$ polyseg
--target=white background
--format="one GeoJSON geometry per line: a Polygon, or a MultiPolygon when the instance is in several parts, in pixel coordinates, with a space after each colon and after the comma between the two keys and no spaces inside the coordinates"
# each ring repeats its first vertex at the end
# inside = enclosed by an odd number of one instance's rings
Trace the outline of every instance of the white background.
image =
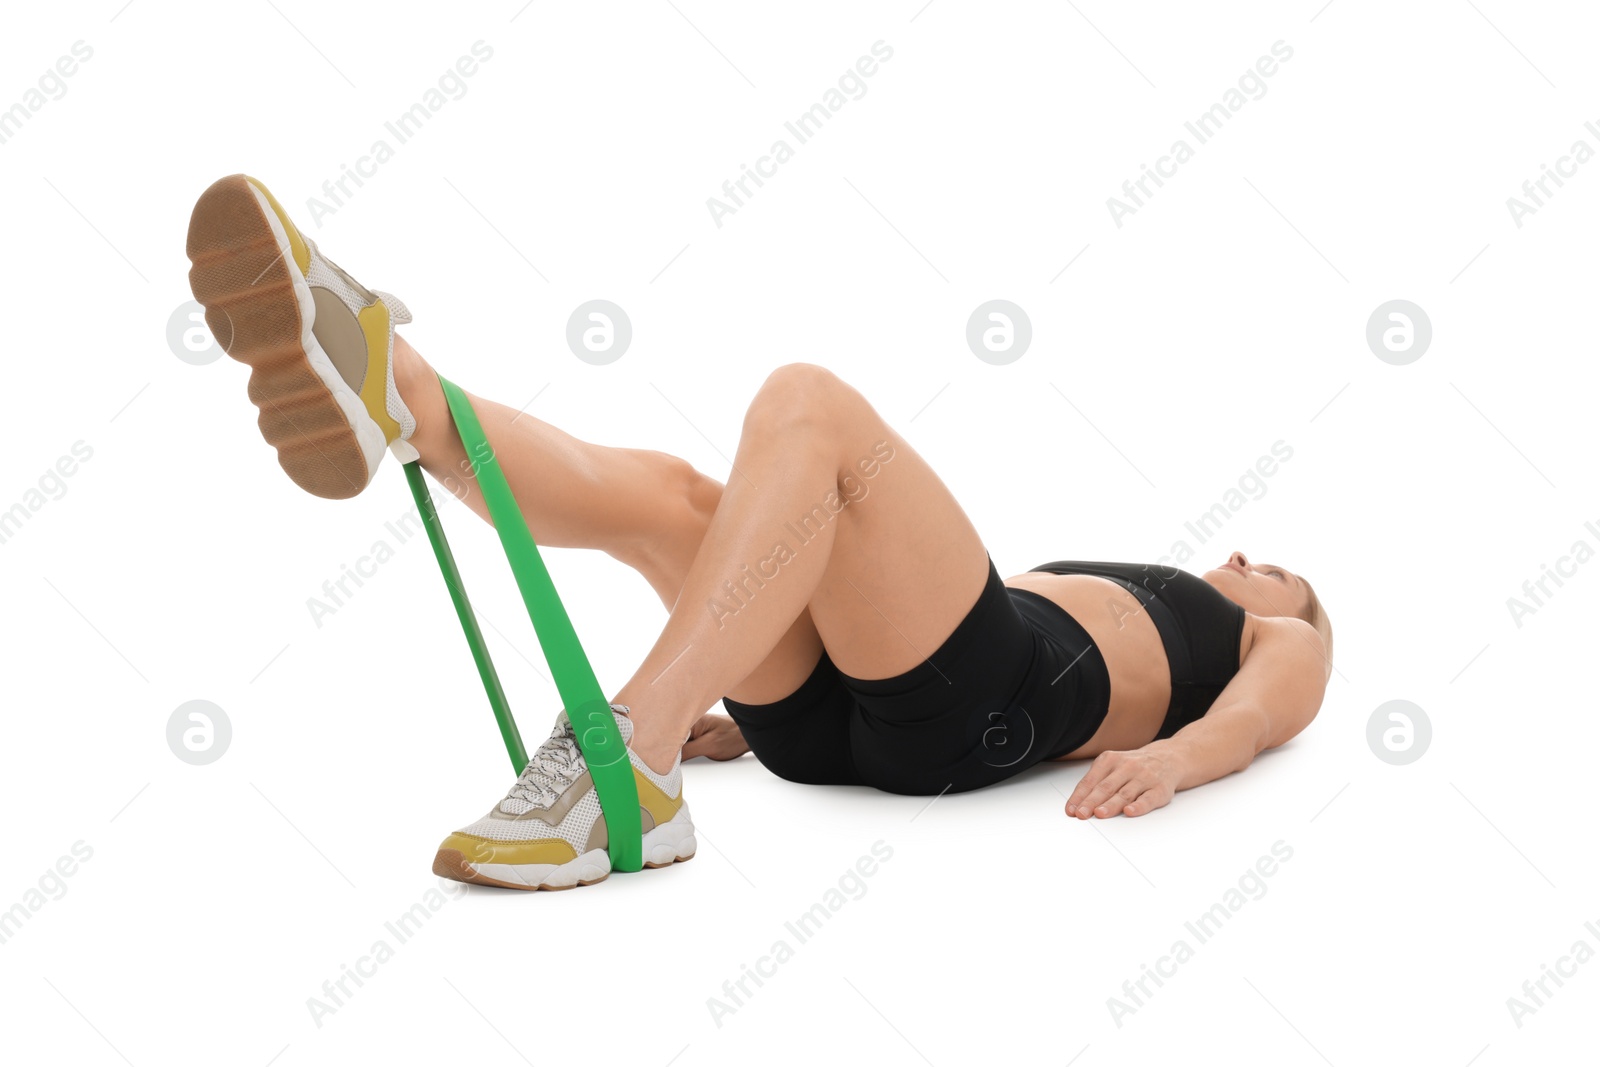
{"type": "MultiPolygon", "coordinates": [[[[78,440],[94,453],[0,550],[6,632],[0,910],[22,901],[76,841],[93,853],[0,949],[9,1051],[26,1062],[283,1064],[393,1061],[711,1063],[1211,1062],[1500,1064],[1591,1060],[1600,963],[1586,964],[1518,1027],[1506,1002],[1600,923],[1592,828],[1596,564],[1587,565],[1517,627],[1505,603],[1600,522],[1591,480],[1597,162],[1516,227],[1505,202],[1600,119],[1594,16],[1580,5],[1348,0],[1217,5],[716,3],[216,4],[110,0],[9,10],[0,44],[0,107],[13,104],[79,39],[94,55],[0,151],[9,339],[0,510],[19,502],[78,440]],[[937,800],[784,784],[751,760],[686,768],[702,848],[696,862],[558,895],[472,890],[453,898],[320,1027],[306,1005],[431,889],[434,846],[501,796],[508,768],[429,550],[413,540],[320,629],[305,604],[411,506],[396,464],[353,501],[315,500],[288,483],[257,432],[238,363],[181,363],[164,332],[188,294],[184,234],[193,200],[219,175],[258,175],[327,252],[366,283],[399,293],[418,315],[407,336],[449,377],[593,441],[667,449],[724,478],[745,403],[771,368],[797,359],[824,363],[857,385],[936,467],[971,514],[1004,575],[1056,558],[1153,560],[1187,539],[1202,571],[1234,548],[1299,569],[1316,583],[1336,625],[1336,673],[1320,717],[1288,747],[1145,818],[1082,825],[1061,812],[1083,764],[1042,768],[991,790],[937,800]],[[1105,204],[1280,39],[1294,51],[1265,87],[1120,229],[1105,204]],[[721,229],[705,205],[881,39],[894,58],[721,229]],[[494,56],[356,195],[316,227],[305,205],[481,39],[494,56]],[[815,938],[719,1027],[708,1003],[880,839],[894,854],[815,938]],[[597,296],[628,310],[635,341],[618,363],[591,367],[565,348],[567,315],[597,296]],[[1367,317],[1389,299],[1414,300],[1433,321],[1432,347],[1407,367],[1380,362],[1365,344],[1367,317]],[[1027,309],[1033,346],[1007,367],[980,362],[964,344],[966,318],[993,297],[1027,309]],[[167,750],[167,717],[192,698],[225,708],[234,738],[222,760],[194,768],[167,750]],[[1367,748],[1368,717],[1391,698],[1418,703],[1434,727],[1423,758],[1392,767],[1367,748]],[[1280,439],[1294,457],[1203,547],[1183,530],[1280,439]],[[1281,839],[1294,853],[1215,938],[1200,946],[1185,929],[1281,839]],[[1106,1002],[1183,937],[1196,954],[1119,1027],[1106,1002]]],[[[443,513],[527,735],[537,741],[558,706],[491,530],[448,499],[443,513]]],[[[643,581],[602,555],[563,550],[547,557],[605,686],[621,684],[665,618],[643,581]]]]}

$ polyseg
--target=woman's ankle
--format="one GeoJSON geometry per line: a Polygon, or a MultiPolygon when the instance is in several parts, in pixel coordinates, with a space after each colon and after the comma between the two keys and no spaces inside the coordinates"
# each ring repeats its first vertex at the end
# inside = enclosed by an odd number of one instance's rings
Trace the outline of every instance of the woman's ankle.
{"type": "Polygon", "coordinates": [[[411,414],[416,426],[411,436],[412,443],[425,458],[441,444],[440,434],[444,432],[453,443],[453,424],[437,373],[417,351],[397,333],[394,340],[394,359],[393,370],[396,388],[402,401],[411,414]]]}
{"type": "Polygon", "coordinates": [[[652,728],[648,720],[641,720],[635,709],[631,715],[635,723],[633,740],[629,746],[644,764],[658,775],[667,776],[678,760],[681,749],[681,740],[675,740],[660,734],[652,728]]]}

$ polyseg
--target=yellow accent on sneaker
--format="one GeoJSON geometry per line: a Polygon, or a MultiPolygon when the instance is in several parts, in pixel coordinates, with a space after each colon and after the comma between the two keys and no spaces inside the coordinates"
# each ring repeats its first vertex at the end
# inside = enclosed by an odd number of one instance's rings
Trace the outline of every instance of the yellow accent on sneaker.
{"type": "Polygon", "coordinates": [[[527,840],[495,840],[455,831],[438,847],[441,852],[452,850],[458,852],[468,864],[505,864],[512,865],[545,864],[561,865],[575,859],[577,854],[570,844],[559,838],[552,837],[527,840]]]}
{"type": "Polygon", "coordinates": [[[388,363],[391,357],[391,322],[388,307],[380,300],[358,311],[357,320],[365,337],[368,351],[367,369],[360,392],[361,399],[372,418],[384,432],[386,443],[392,443],[401,436],[402,427],[389,413],[387,407],[387,383],[389,379],[388,363]]]}
{"type": "Polygon", "coordinates": [[[682,790],[677,798],[671,798],[653,781],[644,775],[635,766],[634,775],[641,808],[654,820],[653,825],[658,826],[670,821],[682,806],[684,802],[682,790]]]}
{"type": "Polygon", "coordinates": [[[309,269],[311,260],[309,247],[288,215],[269,190],[258,180],[246,175],[245,179],[259,191],[277,216],[290,242],[292,256],[302,275],[309,269]]]}

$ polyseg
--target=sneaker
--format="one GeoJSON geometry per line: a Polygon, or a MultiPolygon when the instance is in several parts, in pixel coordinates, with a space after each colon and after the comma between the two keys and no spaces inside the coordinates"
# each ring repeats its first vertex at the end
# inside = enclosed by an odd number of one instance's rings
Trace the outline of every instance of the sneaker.
{"type": "Polygon", "coordinates": [[[402,463],[419,458],[409,441],[416,423],[396,390],[393,372],[394,324],[412,321],[404,304],[389,294],[366,289],[320,253],[316,245],[301,234],[269,191],[252,177],[235,175],[218,180],[199,198],[191,218],[187,244],[192,292],[206,310],[206,322],[226,353],[250,367],[249,397],[260,410],[258,426],[292,480],[315,496],[349,498],[369,485],[387,446],[402,463]]]}
{"type": "MultiPolygon", "coordinates": [[[[526,890],[570,888],[602,881],[611,873],[606,826],[597,795],[565,710],[561,712],[551,737],[539,748],[507,796],[483,818],[448,837],[440,846],[432,868],[435,874],[463,882],[526,890]]],[[[698,846],[682,789],[681,755],[665,777],[654,772],[629,748],[640,805],[644,867],[657,868],[692,859],[698,846]]],[[[626,706],[612,704],[613,713],[625,744],[631,742],[633,730],[626,706]]]]}

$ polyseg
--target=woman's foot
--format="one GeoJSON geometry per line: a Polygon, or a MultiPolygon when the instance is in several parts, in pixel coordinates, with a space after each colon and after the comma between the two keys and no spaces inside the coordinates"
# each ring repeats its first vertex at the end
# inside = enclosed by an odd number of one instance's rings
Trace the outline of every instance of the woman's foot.
{"type": "MultiPolygon", "coordinates": [[[[526,769],[504,799],[482,819],[448,837],[440,846],[432,868],[435,874],[459,881],[525,890],[569,888],[601,881],[611,873],[607,832],[598,797],[565,711],[561,712],[551,737],[534,753],[526,769]]],[[[629,747],[639,799],[645,868],[657,868],[693,858],[697,845],[689,810],[683,798],[681,761],[675,761],[666,776],[652,771],[629,747]]],[[[625,745],[632,741],[633,725],[623,706],[613,704],[613,712],[625,745]]]]}
{"type": "Polygon", "coordinates": [[[188,235],[191,286],[215,337],[229,356],[250,366],[249,396],[260,410],[258,424],[266,440],[278,450],[279,463],[298,485],[319,497],[351,497],[369,485],[387,447],[404,463],[418,457],[409,441],[416,423],[397,390],[394,377],[394,325],[411,321],[407,308],[391,295],[366,289],[320,253],[314,243],[302,236],[273,196],[255,179],[237,174],[215,182],[195,204],[188,235]]]}

